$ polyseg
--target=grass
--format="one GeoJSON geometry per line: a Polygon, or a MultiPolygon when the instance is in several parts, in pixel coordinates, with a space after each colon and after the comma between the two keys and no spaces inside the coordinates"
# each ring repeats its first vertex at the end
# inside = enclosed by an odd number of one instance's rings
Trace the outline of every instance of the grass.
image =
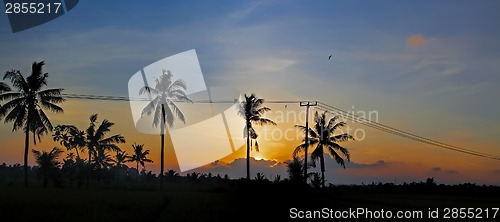
{"type": "Polygon", "coordinates": [[[383,209],[388,210],[426,210],[430,208],[459,207],[500,207],[500,196],[497,189],[496,193],[479,192],[463,193],[447,192],[410,192],[383,190],[354,189],[347,187],[334,187],[327,190],[293,189],[289,187],[265,186],[225,186],[197,184],[191,185],[167,185],[164,192],[139,190],[109,189],[95,187],[90,189],[64,188],[43,188],[36,183],[26,188],[17,184],[12,186],[5,184],[0,184],[0,221],[38,221],[50,219],[54,221],[159,221],[209,221],[274,220],[285,221],[289,218],[289,208],[294,207],[305,210],[320,210],[325,207],[340,210],[359,207],[367,208],[371,210],[383,209]]]}

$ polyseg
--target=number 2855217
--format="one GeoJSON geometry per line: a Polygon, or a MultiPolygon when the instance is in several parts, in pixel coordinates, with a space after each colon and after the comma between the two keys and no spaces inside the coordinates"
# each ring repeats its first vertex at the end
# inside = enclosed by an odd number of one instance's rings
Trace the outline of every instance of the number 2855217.
{"type": "Polygon", "coordinates": [[[5,6],[5,13],[8,14],[43,14],[47,13],[48,14],[52,13],[57,14],[59,11],[61,7],[61,3],[46,3],[48,4],[42,3],[6,3],[5,6]]]}

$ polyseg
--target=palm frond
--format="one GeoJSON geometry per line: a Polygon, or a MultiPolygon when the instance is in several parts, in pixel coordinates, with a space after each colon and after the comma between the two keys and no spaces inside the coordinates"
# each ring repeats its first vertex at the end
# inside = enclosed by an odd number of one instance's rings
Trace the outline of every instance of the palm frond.
{"type": "Polygon", "coordinates": [[[186,90],[187,88],[185,81],[181,79],[178,79],[176,80],[171,84],[169,88],[173,89],[171,90],[176,90],[182,88],[180,89],[186,90]]]}
{"type": "Polygon", "coordinates": [[[110,137],[103,139],[99,141],[100,144],[104,144],[121,143],[125,143],[126,141],[124,137],[122,135],[118,134],[119,135],[114,135],[110,137]]]}
{"type": "Polygon", "coordinates": [[[25,98],[24,97],[20,97],[9,101],[2,106],[0,106],[0,117],[2,117],[6,115],[7,113],[8,112],[18,106],[24,107],[25,102],[25,98]]]}
{"type": "Polygon", "coordinates": [[[108,151],[115,151],[113,152],[121,151],[121,149],[115,144],[100,144],[98,147],[99,150],[108,151]]]}
{"type": "Polygon", "coordinates": [[[341,142],[349,140],[354,140],[354,137],[346,133],[342,134],[341,134],[333,136],[330,137],[330,141],[335,142],[341,142]]]}
{"type": "Polygon", "coordinates": [[[11,91],[11,89],[6,83],[0,82],[0,93],[11,91]]]}
{"type": "Polygon", "coordinates": [[[298,156],[297,155],[301,152],[305,151],[306,145],[305,143],[298,145],[295,149],[292,155],[294,158],[298,156]]]}
{"type": "Polygon", "coordinates": [[[265,125],[278,125],[275,122],[269,119],[265,118],[259,118],[255,123],[262,126],[265,125]]]}
{"type": "Polygon", "coordinates": [[[322,144],[317,144],[316,147],[311,154],[311,160],[315,159],[319,159],[323,154],[323,148],[322,144]]]}
{"type": "Polygon", "coordinates": [[[4,80],[9,79],[11,82],[13,87],[19,89],[17,90],[22,91],[26,93],[29,92],[29,87],[25,79],[19,70],[10,70],[12,71],[7,71],[3,78],[4,80]]]}
{"type": "Polygon", "coordinates": [[[339,122],[337,123],[330,128],[329,128],[331,133],[332,133],[336,130],[341,127],[345,127],[347,124],[344,122],[339,122]]]}
{"type": "Polygon", "coordinates": [[[42,90],[38,92],[38,95],[42,97],[60,97],[62,92],[65,89],[60,88],[58,89],[50,89],[42,90]]]}
{"type": "Polygon", "coordinates": [[[165,116],[162,117],[162,121],[163,119],[167,124],[169,127],[173,127],[174,121],[174,115],[172,111],[168,105],[166,104],[162,106],[165,113],[165,116]]]}
{"type": "MultiPolygon", "coordinates": [[[[60,106],[53,104],[55,103],[50,102],[47,100],[40,100],[42,107],[47,109],[53,112],[58,113],[62,113],[65,111],[60,106]]],[[[57,100],[60,101],[64,101],[64,99],[60,98],[63,100],[57,100]]],[[[51,97],[54,98],[56,97],[51,97]]],[[[53,99],[52,101],[54,101],[53,99]]]]}
{"type": "Polygon", "coordinates": [[[177,105],[173,102],[170,100],[169,99],[168,104],[171,108],[172,106],[173,111],[178,118],[184,123],[185,123],[185,119],[184,115],[177,105]]]}
{"type": "Polygon", "coordinates": [[[332,118],[330,118],[327,128],[329,128],[329,129],[333,127],[336,122],[340,117],[337,115],[333,116],[332,118]]]}
{"type": "Polygon", "coordinates": [[[330,148],[334,148],[340,151],[341,151],[341,152],[346,158],[346,159],[350,161],[350,156],[349,151],[345,148],[336,143],[332,142],[330,142],[326,145],[330,148]]]}
{"type": "Polygon", "coordinates": [[[158,101],[160,98],[161,97],[156,97],[150,101],[146,107],[144,107],[141,114],[142,116],[146,115],[150,115],[155,108],[158,109],[158,101]]]}
{"type": "Polygon", "coordinates": [[[16,99],[20,98],[24,98],[23,93],[21,92],[7,92],[0,94],[0,101],[16,99]]]}

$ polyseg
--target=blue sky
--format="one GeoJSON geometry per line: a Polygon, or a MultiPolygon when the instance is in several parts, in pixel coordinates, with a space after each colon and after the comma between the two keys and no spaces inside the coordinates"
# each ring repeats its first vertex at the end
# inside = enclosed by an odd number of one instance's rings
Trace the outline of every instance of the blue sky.
{"type": "Polygon", "coordinates": [[[243,92],[254,92],[267,99],[314,99],[346,109],[379,111],[380,121],[423,135],[452,143],[461,135],[468,135],[469,145],[477,145],[480,150],[499,155],[500,107],[498,100],[500,93],[500,24],[500,2],[493,1],[148,1],[81,1],[76,7],[65,15],[41,26],[12,34],[6,16],[0,16],[0,70],[20,69],[26,72],[33,61],[46,60],[51,86],[66,88],[68,93],[127,96],[127,81],[138,70],[162,58],[191,49],[196,49],[208,86],[231,86],[243,92]],[[423,43],[415,45],[408,44],[408,39],[418,34],[424,37],[423,43]],[[326,58],[333,53],[332,61],[326,58]]]}

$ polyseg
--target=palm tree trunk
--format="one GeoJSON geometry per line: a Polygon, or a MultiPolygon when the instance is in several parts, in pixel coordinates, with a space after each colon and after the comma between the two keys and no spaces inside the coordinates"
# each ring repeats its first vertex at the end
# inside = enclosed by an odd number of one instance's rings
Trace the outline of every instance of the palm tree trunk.
{"type": "Polygon", "coordinates": [[[28,111],[28,119],[26,127],[25,138],[25,143],[24,160],[24,184],[27,188],[28,184],[28,160],[29,142],[29,127],[30,125],[29,120],[30,116],[28,111]]]}
{"type": "Polygon", "coordinates": [[[137,177],[136,175],[136,184],[138,184],[139,172],[138,165],[138,161],[136,161],[137,177]]]}
{"type": "Polygon", "coordinates": [[[324,160],[324,156],[325,155],[321,154],[320,159],[321,165],[322,181],[322,186],[324,189],[325,185],[325,180],[324,173],[325,169],[324,160]]]}
{"type": "Polygon", "coordinates": [[[163,183],[164,165],[164,147],[165,121],[165,113],[164,104],[162,104],[162,118],[160,126],[161,130],[161,154],[160,162],[161,160],[160,178],[160,191],[163,190],[163,183]]]}
{"type": "Polygon", "coordinates": [[[90,179],[91,169],[91,158],[92,154],[90,146],[88,151],[89,153],[89,157],[87,169],[87,182],[86,187],[89,188],[90,179]]]}
{"type": "Polygon", "coordinates": [[[250,158],[249,160],[250,156],[250,141],[249,128],[247,123],[247,145],[246,160],[247,170],[246,175],[247,173],[246,178],[248,180],[250,180],[250,158]]]}

